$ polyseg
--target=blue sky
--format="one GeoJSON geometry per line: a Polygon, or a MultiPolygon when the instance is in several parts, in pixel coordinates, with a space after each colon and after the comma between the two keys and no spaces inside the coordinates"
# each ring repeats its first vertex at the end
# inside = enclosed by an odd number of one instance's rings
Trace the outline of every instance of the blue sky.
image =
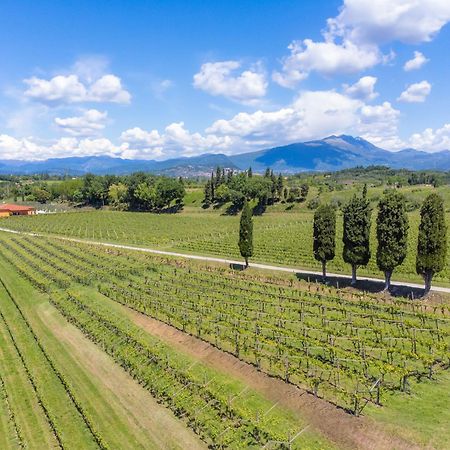
{"type": "Polygon", "coordinates": [[[302,2],[285,0],[231,1],[45,1],[2,0],[0,7],[0,159],[27,159],[104,154],[129,158],[161,159],[211,152],[235,153],[344,133],[362,136],[376,144],[394,151],[409,146],[432,152],[450,148],[449,80],[450,76],[450,2],[446,0],[359,0],[302,2]]]}

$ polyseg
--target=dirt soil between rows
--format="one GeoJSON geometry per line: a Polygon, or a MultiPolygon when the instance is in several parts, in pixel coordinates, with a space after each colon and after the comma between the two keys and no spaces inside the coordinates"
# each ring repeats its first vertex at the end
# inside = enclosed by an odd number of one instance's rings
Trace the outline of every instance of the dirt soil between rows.
{"type": "Polygon", "coordinates": [[[322,434],[340,448],[351,449],[403,449],[408,450],[422,448],[399,437],[388,434],[375,422],[367,417],[355,417],[341,409],[291,384],[265,374],[252,365],[244,362],[230,354],[222,351],[210,344],[164,323],[124,307],[128,314],[135,323],[150,334],[169,344],[178,350],[195,358],[207,365],[222,372],[228,373],[262,395],[269,400],[279,405],[287,408],[300,418],[307,422],[318,432],[322,434]]]}

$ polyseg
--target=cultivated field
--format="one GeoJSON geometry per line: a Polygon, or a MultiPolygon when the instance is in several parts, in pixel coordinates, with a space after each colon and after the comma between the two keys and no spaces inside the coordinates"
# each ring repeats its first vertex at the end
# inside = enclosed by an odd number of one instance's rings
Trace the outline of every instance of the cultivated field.
{"type": "MultiPolygon", "coordinates": [[[[0,226],[19,231],[37,232],[109,242],[117,242],[163,249],[233,258],[240,258],[237,243],[239,217],[222,215],[220,211],[205,212],[200,208],[190,208],[177,215],[105,211],[94,211],[34,216],[36,217],[12,217],[0,222],[0,226]]],[[[313,258],[312,247],[312,232],[313,212],[303,208],[288,212],[274,208],[263,215],[254,218],[254,256],[251,261],[311,269],[320,270],[320,264],[313,258]]],[[[420,217],[418,212],[409,213],[410,219],[410,232],[408,242],[408,254],[403,264],[396,269],[393,276],[394,280],[422,282],[421,278],[415,273],[415,259],[417,243],[417,233],[420,217]]],[[[351,268],[342,260],[342,218],[338,216],[337,242],[336,257],[328,266],[330,272],[349,273],[351,268]]],[[[372,257],[368,267],[359,269],[358,274],[377,277],[382,276],[376,265],[375,256],[376,251],[375,216],[374,211],[371,241],[372,257]]],[[[447,253],[447,268],[435,276],[434,283],[450,287],[450,251],[447,253]]],[[[450,223],[450,213],[447,213],[447,222],[450,223]]],[[[450,232],[447,236],[450,247],[450,232]]]]}
{"type": "MultiPolygon", "coordinates": [[[[49,238],[0,233],[1,358],[0,409],[2,449],[16,446],[80,448],[200,448],[207,445],[215,447],[318,448],[419,448],[425,446],[444,448],[450,444],[448,403],[450,344],[450,315],[448,299],[442,297],[420,302],[371,295],[298,281],[293,275],[268,275],[252,270],[239,273],[228,268],[49,238]]],[[[123,217],[151,218],[159,216],[91,212],[93,218],[106,217],[121,221],[123,217]]],[[[72,221],[88,214],[73,213],[59,217],[72,221]]],[[[160,233],[175,237],[174,229],[167,231],[160,221],[160,233]]],[[[190,216],[175,216],[178,226],[190,216]]],[[[38,218],[44,224],[58,216],[38,218]]],[[[82,237],[109,239],[107,235],[82,237]]],[[[169,239],[159,245],[175,245],[169,239]]],[[[7,223],[28,223],[24,220],[7,223]]]]}

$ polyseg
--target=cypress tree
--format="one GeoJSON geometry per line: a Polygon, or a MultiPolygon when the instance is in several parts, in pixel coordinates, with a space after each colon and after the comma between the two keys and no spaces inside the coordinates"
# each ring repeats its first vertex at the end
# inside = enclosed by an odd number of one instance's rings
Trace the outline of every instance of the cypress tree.
{"type": "Polygon", "coordinates": [[[216,188],[222,184],[222,172],[220,167],[218,166],[216,169],[215,186],[216,188]]]}
{"type": "Polygon", "coordinates": [[[210,182],[211,186],[211,194],[212,202],[216,201],[215,200],[215,194],[216,180],[214,176],[214,172],[211,173],[211,178],[210,182]]]}
{"type": "Polygon", "coordinates": [[[250,166],[247,172],[248,177],[251,178],[253,176],[252,169],[250,166]]]}
{"type": "Polygon", "coordinates": [[[434,275],[444,269],[446,264],[447,244],[446,236],[447,228],[445,221],[445,217],[444,204],[442,199],[438,194],[432,193],[423,202],[420,213],[421,217],[419,228],[416,267],[417,274],[422,275],[425,283],[425,290],[424,295],[428,294],[431,288],[432,279],[434,275]]]}
{"type": "Polygon", "coordinates": [[[323,204],[315,212],[314,216],[313,235],[313,246],[314,256],[316,260],[322,263],[323,282],[326,280],[326,263],[334,258],[335,254],[335,244],[336,222],[336,213],[333,207],[327,204],[323,204]]]}
{"type": "Polygon", "coordinates": [[[213,201],[213,197],[212,184],[211,180],[208,180],[205,186],[204,193],[204,198],[203,202],[205,206],[209,207],[213,201]]]}
{"type": "Polygon", "coordinates": [[[278,195],[281,199],[282,196],[284,183],[283,177],[281,173],[279,173],[277,180],[277,189],[278,195]]]}
{"type": "Polygon", "coordinates": [[[253,252],[253,227],[252,210],[248,202],[245,201],[240,220],[239,241],[239,247],[241,256],[245,259],[245,267],[248,268],[248,258],[252,256],[253,252]]]}
{"type": "Polygon", "coordinates": [[[343,209],[343,241],[344,245],[343,254],[343,258],[346,263],[351,264],[352,270],[352,285],[356,284],[356,273],[358,266],[365,266],[369,262],[371,254],[369,246],[371,219],[371,211],[369,201],[364,197],[358,197],[355,195],[343,209]]]}
{"type": "Polygon", "coordinates": [[[378,205],[377,228],[377,236],[378,244],[376,257],[378,268],[385,274],[385,290],[389,291],[391,278],[394,269],[404,261],[407,251],[407,241],[409,225],[406,209],[406,201],[403,195],[395,191],[391,191],[385,197],[381,199],[378,205]]]}

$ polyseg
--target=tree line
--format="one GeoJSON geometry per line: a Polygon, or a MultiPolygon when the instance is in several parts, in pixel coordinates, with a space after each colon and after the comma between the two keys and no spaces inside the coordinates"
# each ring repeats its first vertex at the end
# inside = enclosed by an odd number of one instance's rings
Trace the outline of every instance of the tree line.
{"type": "Polygon", "coordinates": [[[204,187],[204,193],[203,206],[207,208],[214,204],[219,205],[231,202],[230,211],[233,212],[240,211],[243,207],[245,202],[255,200],[256,202],[255,213],[263,213],[268,205],[272,205],[278,202],[301,202],[305,200],[308,194],[309,187],[305,182],[300,186],[294,186],[290,188],[285,185],[285,180],[281,174],[275,175],[272,169],[267,168],[263,176],[256,175],[254,176],[251,168],[242,172],[235,172],[234,170],[217,167],[216,171],[211,174],[204,187]]]}
{"type": "MultiPolygon", "coordinates": [[[[377,248],[376,255],[377,267],[384,273],[385,283],[385,292],[391,289],[391,278],[395,268],[402,264],[407,254],[407,248],[409,225],[405,196],[395,190],[389,190],[379,202],[376,223],[377,248]]],[[[445,221],[445,211],[443,199],[437,193],[432,193],[423,202],[420,212],[421,219],[419,227],[416,261],[416,272],[423,277],[425,286],[424,296],[429,293],[434,275],[445,268],[447,251],[447,227],[445,221]]],[[[357,280],[357,268],[366,266],[371,258],[370,241],[371,216],[372,212],[367,195],[367,189],[365,185],[362,194],[354,196],[343,208],[343,260],[351,265],[353,286],[357,280]]],[[[326,264],[334,259],[336,247],[336,209],[329,204],[323,204],[315,211],[313,226],[313,248],[314,258],[322,264],[323,281],[326,281],[326,264]]],[[[247,267],[248,260],[253,254],[253,232],[252,211],[246,201],[241,216],[238,247],[247,267]]]]}
{"type": "Polygon", "coordinates": [[[16,202],[19,196],[23,201],[36,201],[42,203],[55,200],[60,201],[67,201],[81,205],[96,207],[109,206],[114,209],[119,210],[157,211],[172,209],[176,210],[182,207],[185,194],[184,180],[166,177],[156,176],[147,173],[139,172],[130,175],[122,176],[107,175],[103,176],[88,174],[80,178],[68,179],[52,183],[46,182],[15,184],[11,189],[11,194],[16,202]]]}

